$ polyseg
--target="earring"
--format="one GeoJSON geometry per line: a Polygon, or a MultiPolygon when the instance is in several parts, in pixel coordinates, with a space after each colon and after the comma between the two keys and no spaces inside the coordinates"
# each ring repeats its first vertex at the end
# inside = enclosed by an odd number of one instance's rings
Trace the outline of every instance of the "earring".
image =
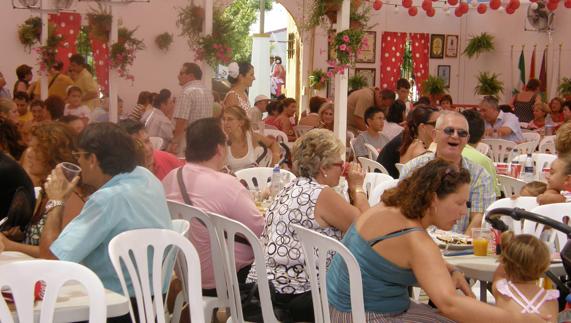
{"type": "Polygon", "coordinates": [[[326,179],[328,177],[327,173],[324,173],[323,175],[326,179]]]}

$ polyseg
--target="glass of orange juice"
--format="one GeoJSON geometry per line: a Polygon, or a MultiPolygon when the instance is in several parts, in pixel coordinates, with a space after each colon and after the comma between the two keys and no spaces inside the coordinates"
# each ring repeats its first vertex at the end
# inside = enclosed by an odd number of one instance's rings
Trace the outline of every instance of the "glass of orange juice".
{"type": "Polygon", "coordinates": [[[474,256],[487,256],[488,250],[489,241],[491,240],[492,236],[491,230],[488,228],[473,228],[472,231],[473,244],[474,256]]]}

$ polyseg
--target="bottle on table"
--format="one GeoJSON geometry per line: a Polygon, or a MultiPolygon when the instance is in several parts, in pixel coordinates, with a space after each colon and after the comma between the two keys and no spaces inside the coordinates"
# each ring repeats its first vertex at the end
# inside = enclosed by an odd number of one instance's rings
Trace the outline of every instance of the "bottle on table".
{"type": "Polygon", "coordinates": [[[552,118],[548,115],[546,118],[544,129],[544,134],[545,136],[549,136],[553,135],[554,124],[552,118]]]}
{"type": "Polygon", "coordinates": [[[282,187],[282,181],[280,169],[279,164],[276,164],[273,169],[271,178],[270,191],[270,195],[273,199],[278,193],[282,187]]]}
{"type": "Polygon", "coordinates": [[[521,174],[521,179],[527,182],[530,182],[535,180],[535,175],[533,162],[532,153],[528,153],[524,165],[523,170],[521,174]]]}

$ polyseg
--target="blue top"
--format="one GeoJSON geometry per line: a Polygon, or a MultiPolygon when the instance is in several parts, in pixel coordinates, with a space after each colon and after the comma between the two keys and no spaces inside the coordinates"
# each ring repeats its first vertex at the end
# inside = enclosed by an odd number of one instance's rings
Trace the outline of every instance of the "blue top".
{"type": "Polygon", "coordinates": [[[497,138],[515,142],[520,143],[524,141],[523,135],[521,130],[520,121],[517,116],[512,113],[507,113],[500,110],[500,111],[494,124],[493,125],[486,121],[485,124],[485,128],[488,129],[492,128],[496,130],[503,127],[508,127],[513,131],[509,135],[497,138]]]}
{"type": "MultiPolygon", "coordinates": [[[[147,169],[137,166],[132,172],[119,174],[115,176],[89,197],[80,214],[69,223],[50,247],[51,252],[61,260],[70,261],[80,263],[94,271],[102,281],[106,288],[122,294],[120,283],[109,257],[108,248],[109,242],[116,236],[124,231],[147,228],[173,229],[163,187],[158,179],[147,169]]],[[[134,295],[128,273],[126,279],[130,297],[134,295]]]]}
{"type": "MultiPolygon", "coordinates": [[[[361,269],[363,288],[364,304],[366,312],[399,314],[407,310],[410,304],[408,288],[417,282],[412,270],[399,267],[386,259],[373,250],[372,246],[378,242],[413,231],[420,231],[425,229],[418,227],[408,228],[366,242],[356,230],[353,224],[342,241],[355,257],[361,269]]],[[[329,303],[339,311],[344,312],[351,312],[349,279],[346,265],[339,255],[335,255],[327,274],[327,288],[329,303]]]]}

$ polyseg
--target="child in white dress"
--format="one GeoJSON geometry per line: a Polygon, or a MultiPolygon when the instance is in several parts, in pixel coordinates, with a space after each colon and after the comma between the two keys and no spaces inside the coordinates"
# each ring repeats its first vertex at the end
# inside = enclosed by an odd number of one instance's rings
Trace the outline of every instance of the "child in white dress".
{"type": "Polygon", "coordinates": [[[534,236],[525,234],[516,236],[511,232],[504,232],[501,239],[502,253],[500,259],[501,264],[496,273],[493,286],[493,293],[496,299],[496,306],[512,311],[522,313],[534,313],[539,314],[544,318],[551,314],[551,322],[557,322],[559,290],[546,290],[538,285],[538,280],[548,268],[551,260],[550,254],[547,245],[534,236]]]}

